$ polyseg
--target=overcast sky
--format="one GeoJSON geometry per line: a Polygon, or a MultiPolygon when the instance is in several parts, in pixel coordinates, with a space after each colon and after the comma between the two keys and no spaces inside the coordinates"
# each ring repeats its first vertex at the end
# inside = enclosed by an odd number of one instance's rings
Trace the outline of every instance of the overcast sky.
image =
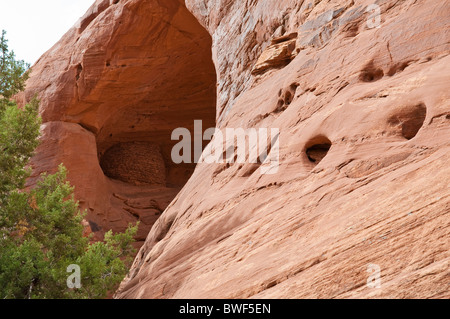
{"type": "Polygon", "coordinates": [[[32,64],[44,53],[54,45],[79,19],[96,0],[0,0],[0,30],[6,29],[9,48],[16,53],[17,58],[32,64]]]}

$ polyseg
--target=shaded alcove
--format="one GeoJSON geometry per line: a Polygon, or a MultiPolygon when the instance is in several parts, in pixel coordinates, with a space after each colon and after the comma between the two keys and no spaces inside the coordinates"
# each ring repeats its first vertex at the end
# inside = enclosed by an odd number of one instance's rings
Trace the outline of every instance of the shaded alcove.
{"type": "Polygon", "coordinates": [[[78,104],[76,110],[83,110],[76,114],[80,125],[95,134],[98,161],[101,177],[96,198],[90,200],[90,222],[95,222],[103,232],[107,230],[123,231],[128,224],[138,221],[142,222],[136,239],[142,243],[153,225],[165,209],[190,178],[195,169],[195,163],[175,164],[171,158],[172,148],[180,141],[172,141],[172,132],[178,128],[187,128],[194,138],[194,120],[201,120],[203,129],[215,127],[216,113],[216,72],[212,57],[212,39],[207,31],[180,1],[169,0],[164,2],[143,1],[130,3],[123,7],[122,15],[112,34],[106,50],[102,43],[97,43],[87,51],[77,75],[78,104]]]}
{"type": "MultiPolygon", "coordinates": [[[[173,13],[177,23],[170,24],[153,22],[151,32],[160,32],[158,42],[147,39],[142,44],[143,38],[140,34],[138,43],[131,43],[129,34],[124,34],[123,45],[117,45],[117,49],[106,57],[106,72],[116,76],[113,83],[105,83],[101,94],[108,100],[100,107],[102,120],[97,135],[97,147],[100,166],[107,177],[133,185],[151,185],[180,188],[185,184],[195,169],[195,164],[174,164],[171,158],[171,150],[178,141],[171,141],[172,132],[178,128],[187,128],[194,137],[194,120],[202,120],[203,129],[215,127],[216,109],[216,74],[211,52],[212,40],[208,32],[201,26],[193,15],[182,5],[178,4],[177,11],[173,13]],[[184,25],[181,30],[176,24],[184,25]],[[145,56],[141,52],[148,52],[145,56]]],[[[145,29],[138,26],[133,26],[137,31],[145,29]]]]}

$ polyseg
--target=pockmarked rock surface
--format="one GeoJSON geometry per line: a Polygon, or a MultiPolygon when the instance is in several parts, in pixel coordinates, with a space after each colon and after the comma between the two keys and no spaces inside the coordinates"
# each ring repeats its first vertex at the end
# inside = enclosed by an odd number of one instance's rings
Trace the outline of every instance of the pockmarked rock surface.
{"type": "Polygon", "coordinates": [[[97,1],[81,22],[35,65],[24,100],[38,93],[42,100],[43,143],[33,162],[36,172],[52,169],[62,161],[68,167],[82,204],[90,209],[89,216],[92,230],[120,229],[129,221],[146,218],[148,227],[140,233],[144,243],[129,274],[114,297],[119,298],[450,298],[450,187],[450,5],[447,1],[347,0],[289,0],[215,1],[211,0],[161,1],[124,0],[120,1],[97,1]],[[277,139],[279,164],[276,174],[261,174],[267,163],[248,165],[236,163],[197,164],[178,167],[167,155],[174,143],[169,136],[174,126],[192,128],[194,119],[203,119],[204,127],[235,128],[276,128],[280,131],[277,139]],[[152,152],[152,156],[133,156],[133,146],[141,152],[152,152]],[[380,287],[373,287],[371,279],[378,274],[380,287]],[[165,177],[156,174],[165,169],[165,177]]]}

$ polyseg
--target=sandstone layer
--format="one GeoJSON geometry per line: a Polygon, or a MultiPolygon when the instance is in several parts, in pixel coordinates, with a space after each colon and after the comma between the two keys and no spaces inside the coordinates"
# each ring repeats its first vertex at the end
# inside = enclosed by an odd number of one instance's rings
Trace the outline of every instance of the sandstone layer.
{"type": "Polygon", "coordinates": [[[120,1],[97,1],[81,22],[36,64],[24,99],[39,91],[44,119],[43,143],[33,162],[37,172],[54,169],[61,160],[68,167],[79,198],[90,211],[90,221],[99,234],[108,229],[120,230],[128,221],[149,218],[141,236],[152,227],[127,277],[116,294],[117,298],[449,298],[450,180],[450,5],[447,1],[383,0],[373,1],[359,0],[289,0],[215,1],[211,0],[161,1],[124,0],[120,1]],[[166,155],[173,145],[169,134],[174,127],[192,127],[194,119],[204,119],[204,128],[215,123],[218,128],[279,128],[279,166],[277,174],[261,174],[266,164],[198,164],[190,177],[194,166],[178,167],[166,155]],[[381,270],[381,288],[372,288],[366,284],[374,264],[381,270]],[[161,216],[151,218],[151,211],[157,206],[161,216]],[[166,176],[155,174],[164,168],[166,176]],[[134,149],[145,156],[132,155],[134,149]]]}

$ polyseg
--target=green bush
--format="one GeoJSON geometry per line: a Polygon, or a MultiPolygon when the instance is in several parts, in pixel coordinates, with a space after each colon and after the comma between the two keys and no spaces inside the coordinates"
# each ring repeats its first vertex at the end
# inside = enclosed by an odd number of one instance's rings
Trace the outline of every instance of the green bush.
{"type": "Polygon", "coordinates": [[[81,223],[84,217],[73,195],[73,188],[66,180],[67,172],[64,166],[60,166],[57,173],[52,175],[44,175],[34,188],[24,192],[25,181],[30,174],[30,170],[27,165],[37,146],[41,121],[38,115],[39,100],[35,99],[21,109],[10,99],[24,88],[28,65],[22,61],[16,61],[14,53],[9,51],[3,30],[0,42],[0,275],[0,298],[104,298],[117,287],[126,274],[134,251],[131,245],[138,226],[130,226],[125,233],[114,234],[107,232],[104,242],[91,243],[89,238],[83,237],[83,227],[81,223]],[[69,289],[66,279],[72,274],[67,272],[69,265],[79,265],[81,272],[81,287],[77,289],[69,289]]]}

